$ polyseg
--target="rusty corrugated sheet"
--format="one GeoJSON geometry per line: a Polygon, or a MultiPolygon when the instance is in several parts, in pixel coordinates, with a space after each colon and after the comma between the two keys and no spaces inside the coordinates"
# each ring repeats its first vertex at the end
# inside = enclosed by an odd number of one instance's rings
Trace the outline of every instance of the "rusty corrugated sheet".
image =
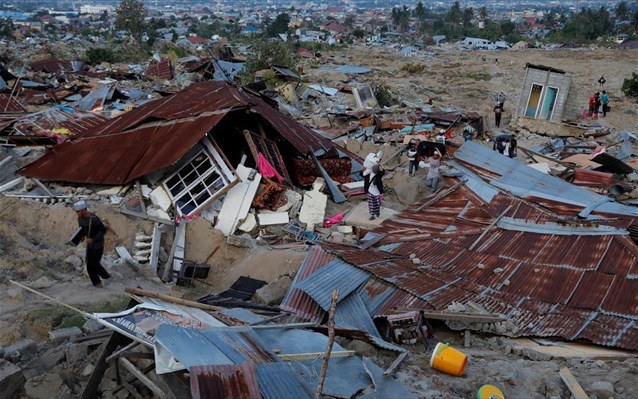
{"type": "Polygon", "coordinates": [[[57,59],[55,58],[42,59],[44,60],[35,61],[31,63],[31,69],[35,72],[43,72],[47,73],[58,72],[68,72],[72,71],[72,67],[71,62],[57,59]]]}
{"type": "Polygon", "coordinates": [[[191,367],[190,372],[191,395],[193,399],[261,399],[262,397],[260,393],[254,366],[250,361],[246,361],[240,364],[234,365],[202,366],[197,366],[191,367]]]}
{"type": "Polygon", "coordinates": [[[126,135],[113,134],[96,136],[86,136],[72,142],[64,142],[39,159],[20,170],[20,174],[45,180],[81,183],[123,184],[159,169],[173,165],[183,156],[219,122],[225,114],[221,113],[192,120],[187,119],[177,122],[172,121],[153,124],[128,131],[126,135]]]}
{"type": "Polygon", "coordinates": [[[286,117],[257,97],[247,94],[224,82],[207,81],[194,84],[174,95],[149,102],[99,126],[93,131],[85,133],[82,138],[68,145],[60,146],[42,158],[22,169],[24,175],[43,179],[81,183],[110,184],[121,184],[177,162],[185,153],[229,112],[242,112],[251,107],[265,113],[264,119],[271,123],[275,131],[305,154],[309,145],[313,150],[335,147],[330,141],[322,139],[295,121],[286,117]],[[75,168],[67,168],[72,163],[75,168]]]}
{"type": "Polygon", "coordinates": [[[17,101],[15,97],[11,96],[11,91],[4,91],[0,93],[0,113],[21,113],[26,112],[25,108],[17,101]]]}
{"type": "Polygon", "coordinates": [[[297,287],[297,285],[318,270],[338,257],[329,253],[319,246],[312,246],[308,252],[298,271],[292,284],[281,304],[279,308],[285,311],[292,312],[308,321],[317,323],[321,322],[325,314],[323,310],[309,295],[297,287]]]}
{"type": "Polygon", "coordinates": [[[72,136],[79,137],[86,133],[91,131],[109,119],[99,114],[75,110],[65,106],[56,106],[40,112],[29,114],[17,121],[14,125],[16,133],[28,136],[34,136],[41,135],[54,129],[68,129],[72,136]]]}
{"type": "Polygon", "coordinates": [[[587,169],[579,168],[574,168],[574,176],[573,183],[579,185],[604,186],[611,186],[614,182],[614,178],[612,173],[601,172],[587,169]]]}
{"type": "Polygon", "coordinates": [[[558,195],[543,208],[523,199],[501,192],[496,195],[483,198],[472,193],[470,188],[463,186],[416,212],[427,200],[412,206],[384,222],[374,233],[388,234],[379,245],[387,251],[330,248],[331,252],[369,272],[397,289],[379,307],[379,313],[395,308],[397,303],[404,307],[444,309],[453,302],[476,302],[495,314],[506,315],[517,327],[516,336],[558,337],[569,340],[586,339],[598,344],[638,350],[638,340],[628,335],[638,315],[638,248],[624,229],[638,221],[634,215],[592,213],[597,218],[589,220],[566,219],[563,215],[573,215],[584,209],[570,204],[570,198],[561,199],[558,195]],[[500,217],[507,221],[522,220],[526,223],[498,225],[485,232],[500,217]]]}
{"type": "Polygon", "coordinates": [[[167,58],[159,62],[151,63],[145,72],[145,76],[149,78],[155,78],[163,80],[173,80],[173,69],[171,64],[170,59],[167,58]]]}

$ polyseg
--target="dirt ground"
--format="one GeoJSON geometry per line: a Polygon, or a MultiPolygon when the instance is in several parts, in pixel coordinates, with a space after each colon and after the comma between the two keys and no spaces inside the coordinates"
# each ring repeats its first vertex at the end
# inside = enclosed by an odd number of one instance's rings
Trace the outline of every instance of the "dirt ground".
{"type": "MultiPolygon", "coordinates": [[[[73,312],[47,300],[17,288],[8,281],[13,280],[36,287],[44,293],[86,311],[115,311],[128,300],[123,288],[137,286],[158,292],[171,291],[146,266],[134,267],[118,260],[113,248],[121,244],[131,249],[136,232],[150,234],[153,227],[151,222],[133,220],[105,205],[94,208],[109,226],[104,264],[115,277],[115,283],[96,290],[83,273],[83,247],[71,247],[64,244],[77,227],[74,213],[64,204],[51,205],[0,197],[0,348],[31,337],[42,348],[47,347],[48,332],[53,329],[84,323],[73,312]]],[[[638,121],[635,101],[624,97],[620,90],[623,79],[636,71],[637,52],[598,49],[562,50],[524,50],[493,53],[434,49],[426,56],[404,57],[389,49],[358,47],[348,51],[346,59],[337,58],[338,62],[369,66],[374,72],[355,78],[359,82],[387,84],[397,98],[411,102],[433,98],[435,105],[451,105],[485,115],[488,129],[493,125],[491,94],[503,91],[508,97],[503,123],[507,124],[518,101],[526,63],[538,64],[562,69],[571,74],[584,108],[591,92],[598,90],[596,81],[601,74],[605,75],[613,109],[606,119],[596,122],[617,132],[624,130],[635,131],[638,121]],[[428,65],[424,73],[416,75],[400,71],[403,64],[417,61],[428,65]]],[[[470,359],[466,375],[460,379],[432,371],[429,366],[430,353],[421,347],[410,348],[414,351],[399,368],[397,376],[424,398],[474,397],[477,386],[490,383],[500,386],[510,398],[570,397],[558,374],[559,367],[569,366],[586,389],[595,381],[608,381],[614,386],[613,398],[635,398],[638,365],[635,359],[620,361],[567,361],[540,359],[533,360],[512,352],[505,340],[477,336],[468,352],[470,359]]],[[[305,252],[292,249],[270,250],[266,247],[242,248],[226,245],[224,237],[203,219],[188,223],[186,253],[190,260],[214,264],[207,284],[200,284],[190,297],[224,291],[241,275],[272,281],[283,275],[293,275],[305,256],[305,252]]],[[[328,85],[349,80],[346,76],[309,71],[309,77],[328,85]]],[[[439,325],[436,332],[442,339],[462,346],[462,336],[439,325]]],[[[389,177],[390,187],[413,182],[401,169],[389,177]]],[[[405,206],[394,193],[383,205],[399,210],[405,206]]],[[[329,205],[327,216],[347,209],[347,205],[329,205]]],[[[83,369],[90,357],[77,364],[63,366],[76,371],[83,369]]],[[[378,360],[389,364],[393,358],[379,355],[378,360]]],[[[546,137],[535,137],[536,142],[547,142],[546,137]]],[[[427,195],[428,191],[420,191],[417,198],[427,195]]],[[[170,243],[163,247],[168,253],[170,243]]]]}

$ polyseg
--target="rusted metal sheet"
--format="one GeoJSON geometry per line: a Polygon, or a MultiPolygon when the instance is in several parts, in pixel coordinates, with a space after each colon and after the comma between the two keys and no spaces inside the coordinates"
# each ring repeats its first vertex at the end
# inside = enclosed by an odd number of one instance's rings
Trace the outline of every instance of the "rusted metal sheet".
{"type": "Polygon", "coordinates": [[[27,136],[36,136],[45,134],[55,129],[67,129],[70,133],[69,137],[79,137],[92,130],[109,119],[98,114],[76,110],[70,108],[65,106],[56,106],[45,110],[27,115],[18,120],[14,125],[15,133],[27,136]]]}
{"type": "Polygon", "coordinates": [[[574,168],[574,178],[572,182],[577,185],[600,186],[607,187],[613,184],[615,180],[612,173],[608,173],[591,170],[587,169],[579,168],[574,168]]]}
{"type": "Polygon", "coordinates": [[[173,80],[173,69],[171,64],[170,59],[167,58],[159,62],[151,63],[148,67],[145,72],[145,76],[148,78],[155,78],[163,80],[173,80]]]}
{"type": "Polygon", "coordinates": [[[44,60],[35,61],[31,63],[31,69],[35,72],[55,73],[60,72],[72,72],[72,67],[71,62],[57,59],[55,58],[42,59],[44,60]]]}
{"type": "Polygon", "coordinates": [[[2,91],[0,94],[0,113],[21,113],[26,112],[25,108],[18,102],[14,96],[12,96],[10,91],[2,91]]]}
{"type": "Polygon", "coordinates": [[[297,287],[297,285],[318,270],[338,257],[327,252],[319,246],[313,246],[308,252],[298,271],[292,284],[281,304],[280,308],[285,311],[292,312],[301,317],[311,322],[320,323],[326,312],[306,293],[297,287]]]}
{"type": "Polygon", "coordinates": [[[234,365],[202,366],[197,366],[191,367],[190,372],[191,396],[195,399],[262,399],[260,392],[254,365],[250,362],[246,361],[240,364],[234,365]]]}
{"type": "Polygon", "coordinates": [[[25,176],[48,180],[84,183],[123,184],[162,168],[172,165],[188,152],[213,127],[223,118],[224,114],[216,114],[192,120],[186,120],[179,122],[162,122],[130,131],[125,135],[113,135],[86,136],[72,142],[63,143],[33,163],[21,169],[19,173],[25,176]],[[69,169],[68,165],[77,166],[69,169]]]}

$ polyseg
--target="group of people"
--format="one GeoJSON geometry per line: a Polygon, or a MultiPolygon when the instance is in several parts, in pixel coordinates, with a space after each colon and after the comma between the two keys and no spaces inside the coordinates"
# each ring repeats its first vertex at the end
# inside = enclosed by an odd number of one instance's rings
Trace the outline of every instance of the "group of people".
{"type": "Polygon", "coordinates": [[[588,116],[595,119],[599,117],[602,109],[602,117],[606,117],[606,115],[609,110],[609,98],[607,92],[604,90],[602,90],[602,94],[599,92],[594,93],[590,98],[588,104],[588,116]]]}

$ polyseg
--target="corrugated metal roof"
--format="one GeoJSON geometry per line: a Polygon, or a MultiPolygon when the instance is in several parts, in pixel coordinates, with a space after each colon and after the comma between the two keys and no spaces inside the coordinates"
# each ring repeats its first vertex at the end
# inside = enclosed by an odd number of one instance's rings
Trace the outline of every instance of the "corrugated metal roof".
{"type": "Polygon", "coordinates": [[[173,165],[183,156],[217,124],[226,114],[222,113],[199,118],[149,124],[129,131],[125,134],[113,134],[94,136],[85,136],[77,140],[60,144],[36,161],[21,169],[20,174],[45,180],[63,181],[79,183],[124,184],[154,171],[173,165]]]}
{"type": "Polygon", "coordinates": [[[235,365],[201,366],[191,367],[190,372],[191,394],[193,399],[258,399],[262,398],[260,392],[254,365],[247,361],[241,364],[235,365]]]}
{"type": "Polygon", "coordinates": [[[311,388],[302,383],[296,374],[293,373],[289,365],[283,362],[278,363],[267,363],[255,365],[255,368],[259,385],[260,392],[265,399],[302,398],[308,398],[313,397],[314,393],[311,388]]]}
{"type": "Polygon", "coordinates": [[[164,324],[159,326],[155,335],[155,345],[166,350],[185,367],[190,369],[194,366],[227,365],[233,364],[233,361],[211,342],[198,330],[196,330],[164,324]]]}
{"type": "MultiPolygon", "coordinates": [[[[323,395],[328,397],[345,398],[350,398],[367,387],[372,383],[363,365],[362,360],[353,356],[347,357],[331,358],[329,362],[323,391],[323,395]]],[[[302,378],[303,383],[313,389],[317,387],[322,364],[322,359],[315,360],[306,360],[291,362],[290,365],[294,372],[302,378]]]]}
{"type": "Polygon", "coordinates": [[[297,287],[312,297],[325,312],[330,309],[332,293],[335,289],[339,289],[339,297],[338,302],[342,300],[363,283],[371,276],[367,273],[341,260],[334,260],[317,271],[310,276],[299,283],[297,287]]]}
{"type": "Polygon", "coordinates": [[[327,252],[320,246],[312,246],[309,250],[296,275],[280,306],[282,310],[295,313],[297,316],[302,317],[311,322],[319,323],[323,318],[325,313],[317,303],[307,294],[298,288],[298,284],[319,269],[337,258],[336,256],[327,252]]]}
{"type": "Polygon", "coordinates": [[[392,376],[388,376],[384,374],[384,370],[374,363],[368,358],[363,359],[364,366],[368,372],[373,382],[374,390],[357,397],[361,399],[386,399],[391,398],[414,399],[418,398],[418,396],[410,391],[396,379],[392,376]]]}
{"type": "Polygon", "coordinates": [[[272,362],[280,361],[274,353],[270,351],[253,330],[247,327],[236,327],[230,328],[226,328],[211,328],[200,331],[204,336],[219,349],[230,359],[237,364],[245,360],[249,360],[255,363],[272,362]]]}
{"type": "Polygon", "coordinates": [[[58,72],[72,72],[72,67],[71,62],[67,61],[60,60],[55,58],[46,59],[35,61],[31,63],[31,69],[35,72],[43,72],[47,73],[58,72]]]}
{"type": "MultiPolygon", "coordinates": [[[[174,95],[146,103],[99,126],[90,137],[86,133],[83,138],[72,143],[65,143],[19,171],[26,176],[49,180],[102,184],[123,184],[146,174],[174,164],[228,113],[249,108],[271,124],[272,128],[301,153],[306,154],[309,145],[313,150],[334,148],[333,144],[328,140],[323,139],[297,122],[285,116],[259,98],[245,93],[224,82],[207,81],[194,84],[174,95]],[[70,163],[75,168],[67,168],[70,163]]],[[[227,132],[219,134],[233,134],[227,132]]]]}
{"type": "Polygon", "coordinates": [[[28,136],[35,136],[44,135],[54,129],[68,129],[71,134],[70,137],[79,137],[91,131],[109,119],[99,114],[77,110],[66,106],[58,105],[45,110],[26,115],[15,122],[14,126],[15,134],[20,134],[28,136]]]}
{"type": "Polygon", "coordinates": [[[357,292],[352,292],[337,304],[334,319],[336,326],[353,328],[364,331],[380,339],[381,337],[363,301],[357,292]]]}
{"type": "Polygon", "coordinates": [[[0,94],[0,113],[22,113],[27,111],[17,100],[14,96],[12,96],[10,91],[2,91],[0,94]]]}
{"type": "MultiPolygon", "coordinates": [[[[638,318],[638,248],[628,235],[627,227],[638,222],[638,218],[623,214],[610,215],[595,210],[593,216],[586,219],[573,217],[584,208],[567,203],[576,191],[555,186],[553,202],[546,208],[536,205],[537,199],[520,199],[504,192],[483,197],[465,184],[418,211],[428,199],[412,206],[388,219],[373,232],[387,235],[378,247],[362,251],[330,245],[330,251],[397,289],[387,296],[387,288],[370,279],[358,292],[369,284],[378,292],[361,298],[367,303],[382,297],[382,303],[374,313],[381,314],[397,307],[445,309],[450,303],[474,301],[493,313],[507,316],[519,328],[513,335],[559,337],[566,339],[587,339],[598,344],[637,350],[636,340],[626,336],[638,318]],[[394,259],[387,259],[389,249],[394,259]]],[[[469,169],[491,179],[495,177],[470,164],[469,169]]],[[[488,167],[496,155],[490,153],[482,167],[488,167]]],[[[539,182],[539,192],[547,189],[539,182]]]]}
{"type": "Polygon", "coordinates": [[[103,106],[106,100],[112,96],[115,90],[116,86],[115,82],[110,84],[106,84],[92,90],[83,98],[80,101],[73,103],[73,106],[78,109],[84,111],[90,111],[96,108],[103,106]]]}
{"type": "MultiPolygon", "coordinates": [[[[274,349],[279,349],[281,354],[323,353],[327,345],[328,339],[326,335],[316,332],[299,329],[289,329],[280,327],[276,328],[258,329],[254,331],[260,338],[266,347],[274,349]]],[[[345,350],[342,346],[335,342],[333,347],[333,351],[341,351],[345,350]]]]}
{"type": "Polygon", "coordinates": [[[145,76],[149,78],[157,78],[163,80],[169,80],[173,79],[173,69],[171,64],[170,59],[167,58],[159,62],[151,63],[148,67],[145,72],[145,76]]]}
{"type": "Polygon", "coordinates": [[[466,165],[471,165],[481,171],[486,171],[488,175],[501,176],[490,183],[521,198],[543,198],[551,200],[556,200],[585,208],[600,203],[595,209],[597,212],[627,215],[638,217],[638,209],[613,202],[607,198],[580,187],[568,183],[556,177],[540,172],[506,156],[499,154],[471,141],[467,141],[455,152],[454,157],[466,165]]]}

